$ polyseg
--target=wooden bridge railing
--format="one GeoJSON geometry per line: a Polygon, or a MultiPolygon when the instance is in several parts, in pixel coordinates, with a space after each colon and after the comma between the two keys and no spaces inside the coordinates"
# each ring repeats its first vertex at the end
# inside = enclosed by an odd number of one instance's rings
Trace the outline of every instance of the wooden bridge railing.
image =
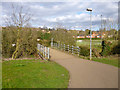
{"type": "Polygon", "coordinates": [[[55,43],[53,43],[52,47],[55,48],[65,51],[69,53],[76,54],[79,56],[80,54],[80,50],[79,46],[75,46],[71,45],[73,46],[63,44],[55,43]]]}
{"type": "Polygon", "coordinates": [[[37,48],[39,56],[43,59],[45,60],[49,60],[50,58],[50,49],[49,48],[44,46],[40,44],[37,44],[37,48]]]}

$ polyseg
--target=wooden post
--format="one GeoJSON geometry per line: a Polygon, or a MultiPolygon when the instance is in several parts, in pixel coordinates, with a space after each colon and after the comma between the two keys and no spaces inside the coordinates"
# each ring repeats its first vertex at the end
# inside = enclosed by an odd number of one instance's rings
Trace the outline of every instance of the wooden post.
{"type": "Polygon", "coordinates": [[[53,47],[53,38],[51,38],[51,47],[53,47]]]}
{"type": "Polygon", "coordinates": [[[46,46],[45,48],[45,59],[46,57],[46,46]]]}
{"type": "Polygon", "coordinates": [[[55,47],[55,42],[54,44],[54,49],[55,47]]]}
{"type": "Polygon", "coordinates": [[[47,51],[48,55],[48,61],[50,58],[50,51],[48,47],[48,53],[47,51]]]}
{"type": "Polygon", "coordinates": [[[56,49],[57,47],[57,42],[56,44],[56,49]]]}
{"type": "Polygon", "coordinates": [[[42,45],[40,45],[40,51],[42,54],[42,45]]]}
{"type": "Polygon", "coordinates": [[[61,45],[61,51],[62,49],[62,43],[61,45]]]}
{"type": "Polygon", "coordinates": [[[53,44],[53,49],[54,47],[54,42],[53,44]]]}
{"type": "Polygon", "coordinates": [[[59,42],[57,48],[59,49],[59,42]]]}
{"type": "Polygon", "coordinates": [[[56,47],[56,42],[55,44],[55,49],[56,47]]]}
{"type": "Polygon", "coordinates": [[[43,58],[44,56],[44,45],[42,51],[43,49],[43,58]]]}
{"type": "Polygon", "coordinates": [[[40,44],[37,44],[37,49],[40,50],[40,44]]]}
{"type": "Polygon", "coordinates": [[[38,50],[40,51],[41,47],[41,43],[40,46],[38,50]]]}
{"type": "Polygon", "coordinates": [[[56,44],[55,42],[55,46],[56,48],[56,44]]]}
{"type": "Polygon", "coordinates": [[[65,43],[64,45],[64,52],[65,50],[65,43]]]}
{"type": "Polygon", "coordinates": [[[40,43],[40,53],[41,51],[42,45],[40,43]]]}
{"type": "Polygon", "coordinates": [[[68,46],[68,54],[69,52],[69,44],[68,46]]]}
{"type": "Polygon", "coordinates": [[[42,44],[41,46],[41,53],[42,51],[42,44]]]}
{"type": "Polygon", "coordinates": [[[72,55],[73,53],[73,48],[74,46],[72,44],[72,55]]]}
{"type": "Polygon", "coordinates": [[[79,46],[77,46],[77,53],[79,57],[79,46]]]}

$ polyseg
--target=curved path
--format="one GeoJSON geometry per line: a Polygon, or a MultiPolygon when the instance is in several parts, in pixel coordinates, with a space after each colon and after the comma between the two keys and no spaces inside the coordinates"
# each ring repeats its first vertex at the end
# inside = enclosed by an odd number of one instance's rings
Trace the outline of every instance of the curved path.
{"type": "Polygon", "coordinates": [[[67,87],[72,88],[118,88],[118,68],[110,65],[104,64],[97,62],[86,60],[81,59],[72,55],[70,55],[66,53],[53,49],[50,49],[51,55],[50,53],[51,57],[51,61],[52,60],[58,63],[63,66],[69,71],[70,75],[70,79],[69,86],[67,87]]]}

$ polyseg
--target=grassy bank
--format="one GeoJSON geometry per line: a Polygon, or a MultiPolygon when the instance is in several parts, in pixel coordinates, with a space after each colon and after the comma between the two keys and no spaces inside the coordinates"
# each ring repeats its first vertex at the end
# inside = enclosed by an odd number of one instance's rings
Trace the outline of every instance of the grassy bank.
{"type": "MultiPolygon", "coordinates": [[[[113,54],[111,54],[111,57],[110,54],[109,54],[105,57],[106,56],[102,57],[97,57],[97,58],[93,56],[92,60],[95,61],[100,62],[106,64],[112,65],[118,67],[118,56],[116,56],[113,54]]],[[[100,54],[102,50],[101,40],[92,40],[92,49],[94,49],[94,52],[91,52],[97,55],[101,55],[100,54]]],[[[76,45],[79,46],[86,46],[86,48],[90,48],[90,40],[82,40],[82,42],[76,42],[76,45]]],[[[112,48],[118,44],[118,41],[116,40],[107,40],[112,43],[110,46],[111,52],[110,53],[113,53],[112,49],[114,49],[112,48]]],[[[79,56],[85,59],[88,59],[89,57],[90,56],[83,57],[85,56],[79,56]]],[[[81,52],[84,53],[86,52],[81,52]]]]}
{"type": "MultiPolygon", "coordinates": [[[[92,57],[92,61],[94,61],[102,63],[111,65],[116,67],[120,67],[120,65],[117,64],[120,64],[119,59],[118,61],[118,56],[114,57],[116,56],[109,56],[107,57],[102,57],[96,58],[98,57],[92,57]]],[[[82,56],[78,56],[81,58],[86,59],[84,60],[89,60],[89,57],[82,56]]]]}
{"type": "Polygon", "coordinates": [[[3,88],[67,88],[69,79],[69,74],[67,70],[63,67],[54,62],[46,61],[42,62],[44,61],[36,60],[18,60],[14,61],[12,60],[10,61],[4,61],[2,65],[2,80],[3,78],[2,84],[3,88]]]}
{"type": "Polygon", "coordinates": [[[94,58],[91,60],[98,62],[111,65],[113,66],[120,67],[118,64],[119,62],[118,61],[118,57],[116,56],[117,57],[110,56],[108,57],[98,58],[94,58]]]}

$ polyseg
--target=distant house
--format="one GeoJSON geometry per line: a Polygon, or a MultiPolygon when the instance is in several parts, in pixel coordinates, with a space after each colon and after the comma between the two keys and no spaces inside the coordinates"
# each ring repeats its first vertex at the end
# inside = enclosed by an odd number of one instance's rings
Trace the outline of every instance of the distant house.
{"type": "Polygon", "coordinates": [[[90,38],[90,35],[87,35],[86,38],[90,38]]]}
{"type": "Polygon", "coordinates": [[[72,37],[75,38],[75,36],[72,37]]]}
{"type": "MultiPolygon", "coordinates": [[[[90,36],[89,34],[87,37],[86,35],[86,38],[90,38],[90,36]]],[[[93,35],[91,35],[92,38],[95,38],[95,36],[93,35]]]]}
{"type": "MultiPolygon", "coordinates": [[[[101,32],[99,31],[93,31],[91,37],[94,38],[101,38],[101,32]]],[[[84,36],[86,35],[80,35],[75,38],[90,38],[90,35],[84,36]]],[[[102,35],[103,39],[106,34],[105,32],[102,32],[102,35]]],[[[108,36],[111,37],[113,36],[108,36]]]]}
{"type": "Polygon", "coordinates": [[[41,31],[45,33],[46,31],[47,30],[43,30],[41,31]]]}
{"type": "Polygon", "coordinates": [[[46,32],[49,33],[50,33],[50,31],[46,32]]]}
{"type": "MultiPolygon", "coordinates": [[[[101,36],[99,34],[93,33],[91,36],[93,38],[101,38],[101,36]]],[[[86,38],[90,38],[90,36],[90,35],[87,35],[86,38]]]]}
{"type": "Polygon", "coordinates": [[[101,35],[98,35],[95,37],[100,38],[101,38],[101,35]]]}
{"type": "Polygon", "coordinates": [[[84,35],[81,35],[77,36],[77,38],[85,38],[85,36],[84,35]]]}

